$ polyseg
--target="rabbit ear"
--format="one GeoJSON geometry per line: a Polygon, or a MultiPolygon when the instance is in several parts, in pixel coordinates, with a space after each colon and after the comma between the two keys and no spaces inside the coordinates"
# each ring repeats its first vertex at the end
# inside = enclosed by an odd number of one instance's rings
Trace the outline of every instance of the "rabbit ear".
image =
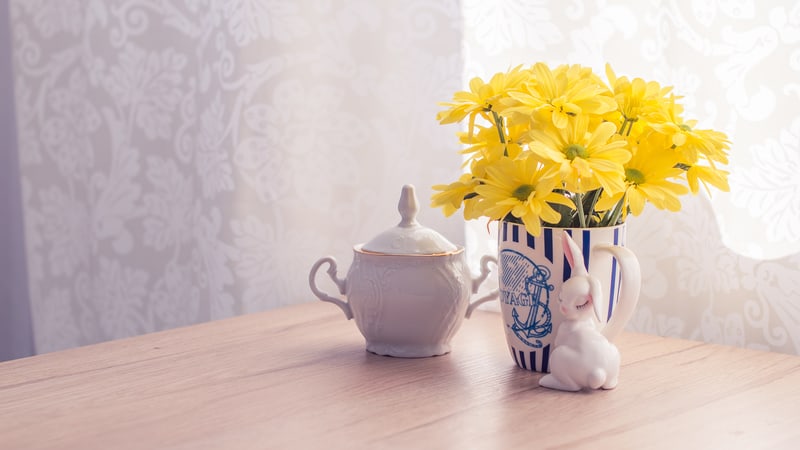
{"type": "Polygon", "coordinates": [[[588,271],[586,269],[584,263],[584,256],[576,243],[572,239],[565,229],[562,234],[562,247],[565,255],[571,267],[574,274],[583,275],[588,275],[588,271]]]}

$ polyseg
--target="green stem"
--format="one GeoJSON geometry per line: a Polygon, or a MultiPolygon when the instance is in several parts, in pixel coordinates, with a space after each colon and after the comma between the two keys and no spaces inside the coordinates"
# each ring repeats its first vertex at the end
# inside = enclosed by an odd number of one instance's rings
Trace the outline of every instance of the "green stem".
{"type": "Polygon", "coordinates": [[[499,137],[500,141],[504,146],[504,156],[508,156],[508,152],[506,144],[506,137],[504,133],[503,119],[499,115],[496,111],[492,110],[491,112],[494,119],[494,121],[499,137]]]}
{"type": "Polygon", "coordinates": [[[634,118],[630,118],[624,117],[624,121],[622,126],[620,129],[618,134],[624,136],[629,136],[632,131],[632,127],[633,125],[638,119],[634,118]]]}
{"type": "Polygon", "coordinates": [[[491,112],[498,132],[500,141],[504,144],[506,143],[505,136],[503,128],[503,119],[497,113],[497,112],[492,110],[491,112]]]}
{"type": "Polygon", "coordinates": [[[619,132],[620,135],[624,136],[626,135],[625,132],[626,128],[630,122],[629,121],[627,118],[624,118],[624,120],[619,132]]]}
{"type": "Polygon", "coordinates": [[[617,203],[612,209],[605,217],[603,221],[603,226],[615,226],[621,215],[625,199],[626,194],[624,194],[617,203]]]}
{"type": "Polygon", "coordinates": [[[591,215],[594,215],[595,207],[597,201],[598,201],[603,190],[603,188],[598,188],[591,192],[590,195],[592,196],[591,199],[590,206],[588,210],[591,215]]]}
{"type": "Polygon", "coordinates": [[[583,203],[583,194],[579,193],[575,194],[576,199],[575,204],[576,202],[576,207],[578,215],[580,228],[586,228],[586,220],[584,212],[583,203]]]}

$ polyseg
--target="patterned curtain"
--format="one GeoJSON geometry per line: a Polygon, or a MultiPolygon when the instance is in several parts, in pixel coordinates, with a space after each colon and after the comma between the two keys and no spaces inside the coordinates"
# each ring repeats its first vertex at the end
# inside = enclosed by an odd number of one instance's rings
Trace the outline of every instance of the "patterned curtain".
{"type": "MultiPolygon", "coordinates": [[[[312,300],[306,281],[311,262],[329,253],[347,267],[352,246],[397,223],[396,205],[402,183],[414,183],[424,206],[434,185],[456,179],[461,163],[454,128],[436,124],[437,102],[447,100],[473,76],[486,76],[519,64],[571,62],[602,69],[609,61],[618,74],[657,80],[683,94],[688,116],[726,132],[732,138],[731,193],[686,199],[679,214],[649,210],[629,222],[628,243],[641,259],[645,286],[632,330],[794,353],[800,351],[800,113],[797,107],[800,91],[800,7],[776,0],[727,2],[485,0],[431,1],[94,0],[10,0],[15,94],[31,308],[37,352],[44,352],[312,300]]],[[[424,208],[419,220],[467,247],[473,260],[496,249],[484,223],[468,223],[465,236],[463,220],[424,208]]]]}
{"type": "MultiPolygon", "coordinates": [[[[459,88],[462,66],[459,10],[456,3],[347,1],[165,0],[12,0],[10,9],[14,46],[16,104],[32,316],[38,353],[313,300],[306,281],[313,260],[330,253],[347,269],[353,246],[398,223],[397,203],[403,183],[415,184],[424,206],[434,183],[457,175],[461,157],[452,150],[450,131],[435,124],[436,102],[459,88]]],[[[420,221],[463,243],[463,221],[428,210],[420,213],[420,221]]]]}
{"type": "MultiPolygon", "coordinates": [[[[800,110],[797,106],[800,99],[800,4],[777,1],[685,2],[615,0],[604,2],[573,1],[559,2],[535,1],[463,0],[466,80],[538,61],[587,65],[603,76],[605,62],[610,63],[617,74],[653,80],[674,87],[686,108],[685,118],[697,118],[700,127],[721,129],[732,139],[730,192],[686,198],[679,214],[650,209],[628,221],[628,246],[637,253],[643,268],[643,289],[636,315],[628,328],[648,333],[792,353],[800,353],[800,110]]],[[[468,229],[468,244],[476,256],[497,246],[495,240],[486,241],[484,224],[468,229]]]]}

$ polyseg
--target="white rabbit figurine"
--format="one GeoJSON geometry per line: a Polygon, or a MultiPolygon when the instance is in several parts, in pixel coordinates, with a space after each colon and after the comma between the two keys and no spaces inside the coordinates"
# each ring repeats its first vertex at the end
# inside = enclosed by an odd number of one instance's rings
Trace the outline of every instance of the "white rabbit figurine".
{"type": "Polygon", "coordinates": [[[550,357],[550,373],[543,376],[538,382],[543,387],[567,391],[577,391],[584,388],[599,389],[613,389],[617,385],[620,367],[620,354],[617,348],[611,341],[621,332],[632,313],[638,298],[641,282],[638,262],[632,252],[619,246],[598,245],[595,249],[610,252],[624,268],[621,283],[621,298],[614,313],[606,326],[599,330],[595,320],[603,323],[601,311],[603,304],[600,282],[588,273],[583,262],[583,253],[565,230],[562,237],[564,253],[572,269],[572,277],[563,283],[558,301],[564,319],[558,328],[555,340],[555,347],[550,357]]]}

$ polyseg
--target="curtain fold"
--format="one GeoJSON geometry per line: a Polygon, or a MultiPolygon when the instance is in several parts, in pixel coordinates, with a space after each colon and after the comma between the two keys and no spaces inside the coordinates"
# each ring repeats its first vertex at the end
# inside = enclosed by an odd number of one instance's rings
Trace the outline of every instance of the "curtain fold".
{"type": "Polygon", "coordinates": [[[14,103],[13,80],[11,36],[9,31],[8,0],[0,0],[0,52],[0,80],[8,80],[8,82],[0,81],[0,361],[28,356],[34,353],[31,318],[27,292],[27,277],[25,263],[25,253],[19,169],[16,136],[16,122],[14,118],[14,103]]]}

